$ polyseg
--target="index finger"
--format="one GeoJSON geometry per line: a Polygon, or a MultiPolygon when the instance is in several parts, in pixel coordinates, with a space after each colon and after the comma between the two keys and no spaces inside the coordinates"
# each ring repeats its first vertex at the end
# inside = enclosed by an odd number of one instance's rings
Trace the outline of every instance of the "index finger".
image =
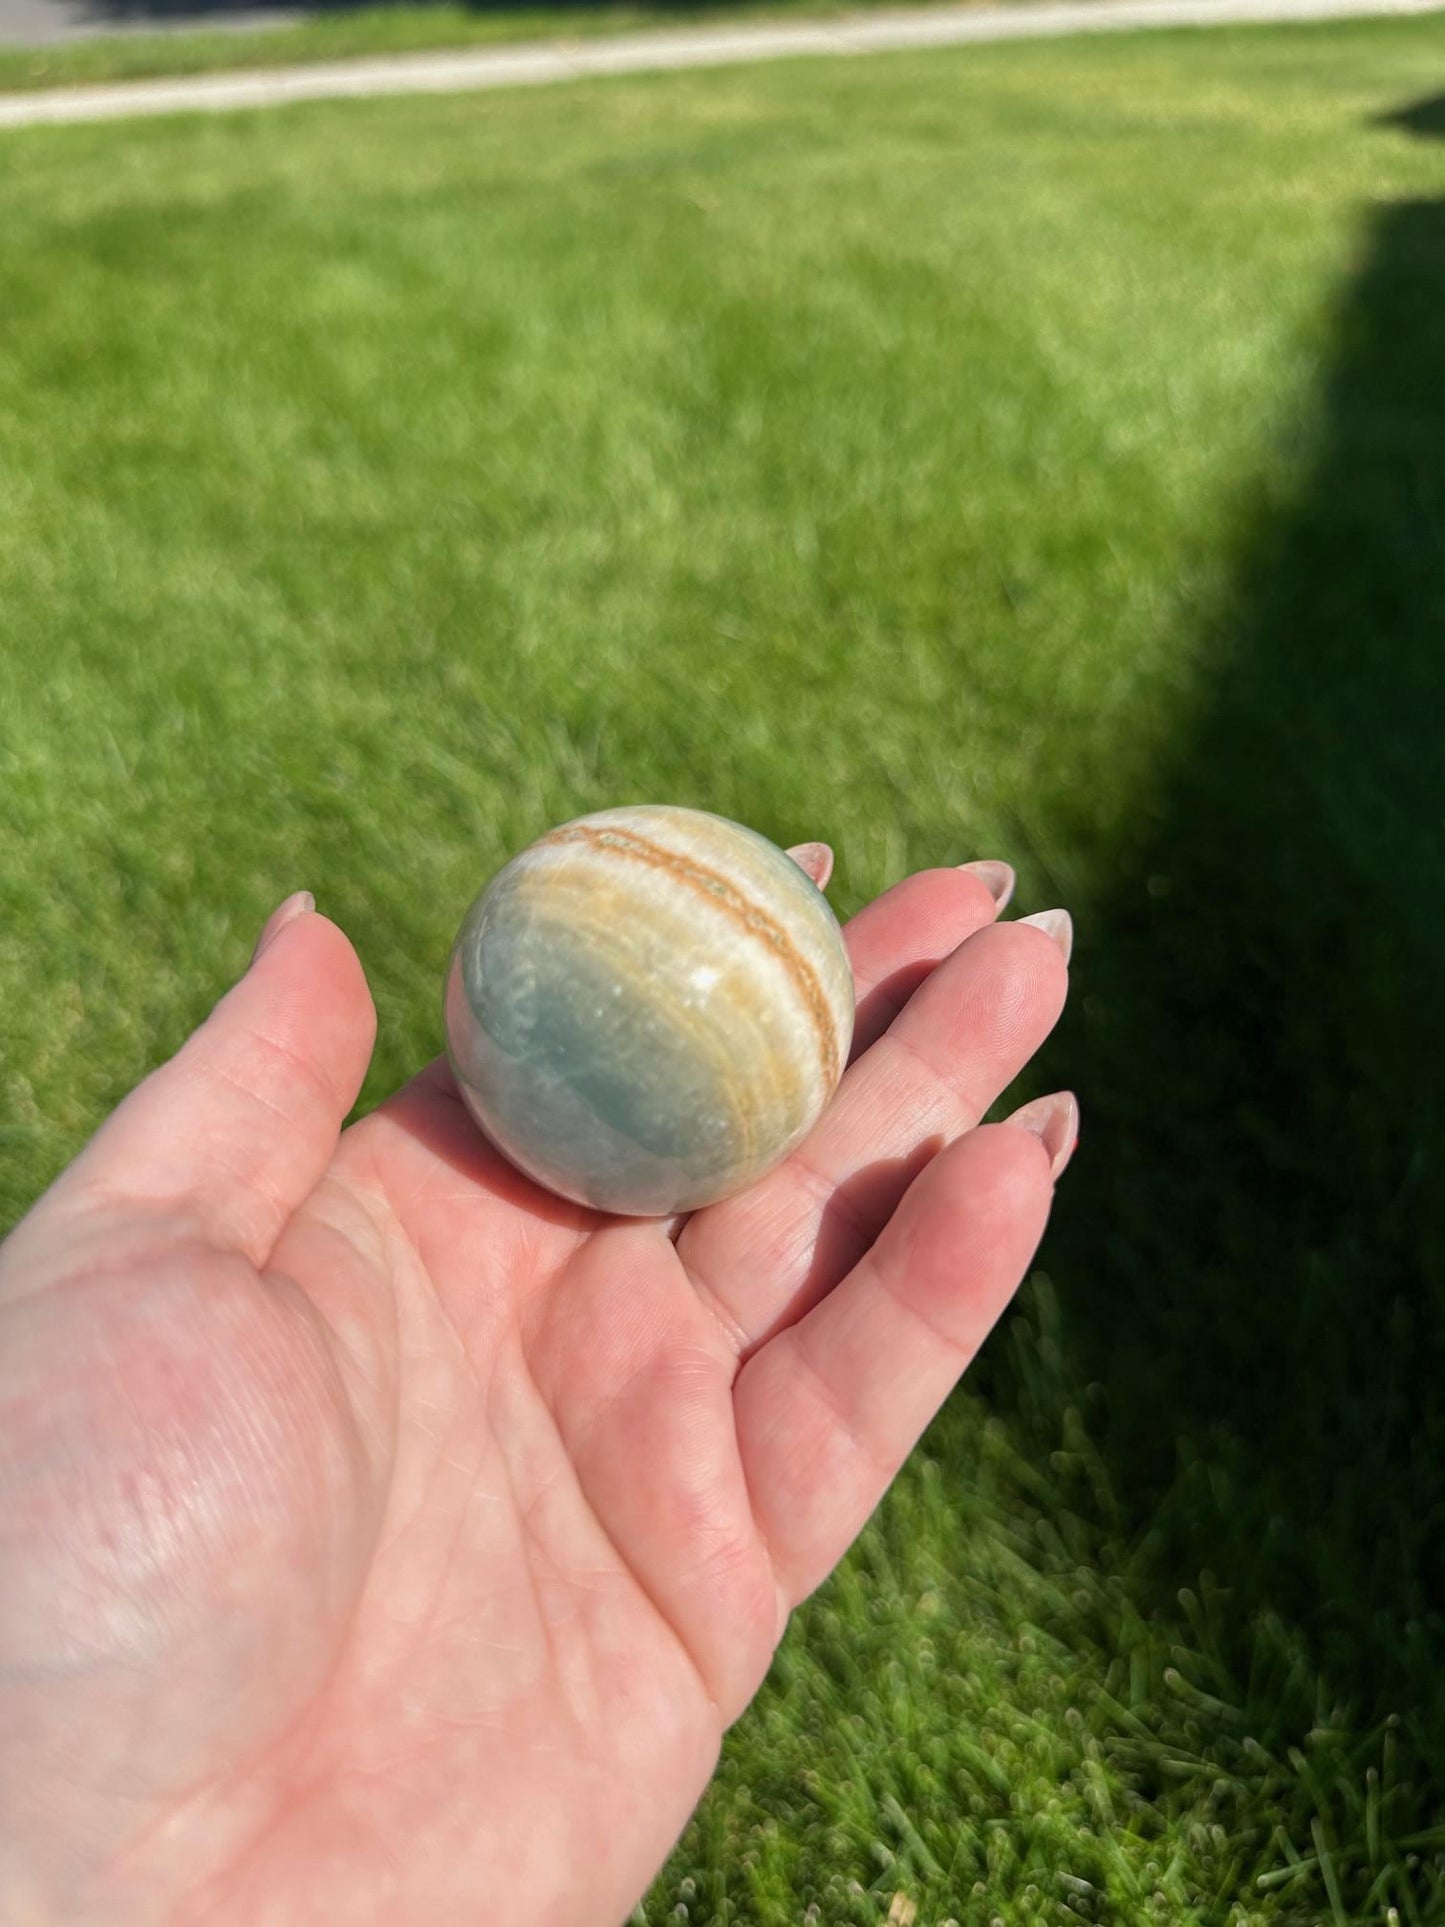
{"type": "Polygon", "coordinates": [[[834,1103],[799,1149],[751,1189],[695,1214],[678,1239],[679,1256],[743,1356],[806,1313],[848,1273],[882,1230],[911,1182],[938,1151],[977,1123],[1047,1037],[1061,1013],[1068,983],[1063,945],[1047,928],[1020,922],[980,929],[929,975],[878,1039],[849,1067],[834,1103]]]}

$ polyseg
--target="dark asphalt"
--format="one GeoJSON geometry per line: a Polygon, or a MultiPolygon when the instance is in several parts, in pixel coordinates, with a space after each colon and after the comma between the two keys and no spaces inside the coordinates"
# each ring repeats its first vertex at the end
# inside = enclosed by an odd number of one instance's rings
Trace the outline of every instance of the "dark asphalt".
{"type": "Polygon", "coordinates": [[[306,9],[289,5],[269,5],[250,0],[240,6],[210,5],[201,0],[87,0],[0,0],[0,47],[43,46],[101,34],[207,29],[244,30],[290,22],[306,9]]]}

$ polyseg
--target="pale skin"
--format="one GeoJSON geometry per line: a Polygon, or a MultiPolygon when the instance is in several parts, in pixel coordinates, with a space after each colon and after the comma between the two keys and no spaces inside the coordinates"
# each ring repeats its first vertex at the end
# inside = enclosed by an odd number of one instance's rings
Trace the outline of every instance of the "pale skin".
{"type": "MultiPolygon", "coordinates": [[[[1051,1031],[1066,996],[1067,918],[997,924],[1007,866],[985,864],[913,875],[860,912],[845,932],[859,988],[859,1037],[839,1096],[801,1150],[749,1192],[670,1224],[604,1218],[541,1193],[489,1150],[439,1062],[344,1132],[373,1044],[375,1018],[362,969],[346,936],[300,896],[271,918],[251,967],[184,1048],[127,1099],[0,1249],[0,1917],[13,1926],[464,1924],[513,1916],[533,1927],[613,1927],[645,1891],[710,1778],[723,1733],[756,1693],[791,1611],[829,1574],[1016,1289],[1035,1250],[1078,1125],[1071,1097],[1043,1098],[1000,1125],[978,1122],[1051,1031]]],[[[794,854],[821,878],[828,853],[815,844],[794,854]]]]}

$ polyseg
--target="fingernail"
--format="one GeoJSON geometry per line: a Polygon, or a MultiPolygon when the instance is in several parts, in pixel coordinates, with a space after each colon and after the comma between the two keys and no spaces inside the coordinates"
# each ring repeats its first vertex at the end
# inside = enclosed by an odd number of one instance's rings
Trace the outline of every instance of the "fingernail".
{"type": "Polygon", "coordinates": [[[1019,923],[1039,928],[1052,938],[1059,949],[1066,964],[1070,960],[1073,941],[1073,927],[1071,915],[1063,908],[1053,908],[1018,919],[1019,923]]]}
{"type": "Polygon", "coordinates": [[[291,894],[280,904],[267,921],[257,941],[251,961],[253,965],[286,926],[301,916],[315,910],[315,899],[311,891],[303,890],[291,894]]]}
{"type": "Polygon", "coordinates": [[[962,870],[978,877],[990,893],[1001,912],[1012,899],[1016,883],[1016,874],[1012,866],[1005,862],[997,860],[976,860],[957,866],[962,870]]]}
{"type": "Polygon", "coordinates": [[[811,842],[789,848],[787,853],[810,878],[820,890],[825,888],[831,876],[834,865],[834,855],[830,846],[823,842],[811,842]]]}
{"type": "Polygon", "coordinates": [[[1079,1131],[1079,1107],[1074,1094],[1064,1091],[1039,1098],[1023,1106],[1006,1120],[1008,1124],[1028,1130],[1040,1139],[1050,1160],[1051,1177],[1056,1181],[1067,1165],[1077,1144],[1079,1131]]]}

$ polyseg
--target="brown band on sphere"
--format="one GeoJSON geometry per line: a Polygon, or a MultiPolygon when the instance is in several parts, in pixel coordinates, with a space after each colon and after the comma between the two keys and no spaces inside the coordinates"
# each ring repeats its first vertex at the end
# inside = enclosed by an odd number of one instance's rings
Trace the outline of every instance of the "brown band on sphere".
{"type": "Polygon", "coordinates": [[[630,830],[568,824],[546,834],[534,848],[576,843],[628,856],[667,873],[718,903],[734,920],[775,949],[790,974],[813,1023],[826,1089],[833,1090],[842,1071],[840,1042],[824,988],[813,966],[790,940],[785,930],[759,906],[749,900],[725,875],[694,858],[670,850],[630,830]]]}

